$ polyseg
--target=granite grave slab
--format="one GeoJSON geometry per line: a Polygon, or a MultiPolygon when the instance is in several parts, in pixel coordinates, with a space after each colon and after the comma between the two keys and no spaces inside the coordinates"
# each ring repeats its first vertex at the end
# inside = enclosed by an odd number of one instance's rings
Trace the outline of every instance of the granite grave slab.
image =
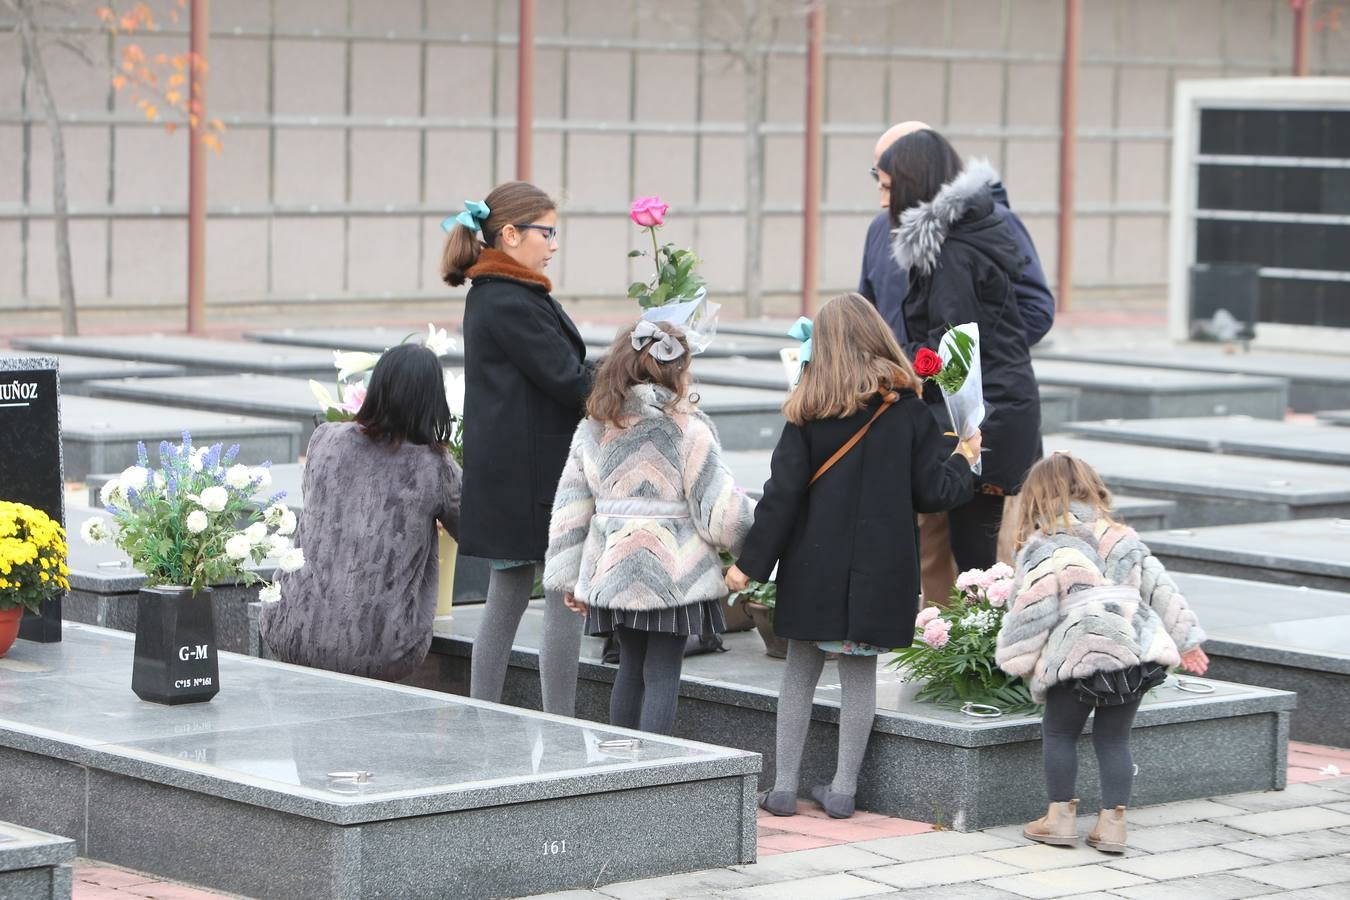
{"type": "Polygon", "coordinates": [[[18,826],[7,822],[0,822],[0,897],[9,900],[71,900],[73,884],[73,871],[71,863],[75,855],[75,843],[72,839],[18,826]]]}
{"type": "MultiPolygon", "coordinates": [[[[1176,503],[1170,500],[1118,494],[1114,494],[1113,513],[1138,530],[1143,530],[1167,527],[1176,508],[1176,503]]],[[[762,495],[762,489],[770,474],[771,451],[740,451],[724,453],[723,459],[736,478],[737,484],[744,488],[750,496],[757,498],[762,495]]]]}
{"type": "Polygon", "coordinates": [[[1111,488],[1128,494],[1174,500],[1178,507],[1169,521],[1172,527],[1189,527],[1350,515],[1350,469],[1340,466],[1140,446],[1054,435],[1045,438],[1045,452],[1069,451],[1091,463],[1111,488]]]}
{"type": "Polygon", "coordinates": [[[1350,593],[1350,519],[1322,518],[1211,527],[1179,528],[1149,532],[1140,535],[1169,569],[1255,581],[1350,593]]]}
{"type": "Polygon", "coordinates": [[[786,337],[788,331],[796,321],[796,318],[782,318],[780,319],[747,319],[727,321],[719,319],[718,326],[718,334],[774,338],[786,337]]]}
{"type": "Polygon", "coordinates": [[[120,471],[137,462],[137,441],[143,441],[150,451],[152,463],[157,460],[156,449],[161,441],[180,442],[183,431],[188,431],[197,445],[219,444],[240,444],[239,460],[250,464],[291,462],[297,460],[303,448],[300,441],[302,428],[297,423],[232,414],[88,397],[63,397],[61,403],[63,444],[66,463],[65,479],[79,482],[92,473],[120,471]]]}
{"type": "MultiPolygon", "coordinates": [[[[286,329],[244,332],[245,340],[263,344],[313,348],[329,351],[357,351],[380,353],[400,343],[421,341],[427,333],[425,325],[420,329],[371,326],[354,328],[286,329]]],[[[461,366],[464,360],[462,335],[451,333],[451,350],[441,359],[445,362],[461,366]]],[[[331,370],[326,377],[330,382],[333,376],[331,370]]]]}
{"type": "Polygon", "coordinates": [[[1274,421],[1243,416],[1213,416],[1209,417],[1072,422],[1064,427],[1066,433],[1098,440],[1158,447],[1341,465],[1350,464],[1350,429],[1340,429],[1327,424],[1274,421]]]}
{"type": "MultiPolygon", "coordinates": [[[[87,382],[99,379],[126,378],[134,377],[145,378],[170,377],[185,374],[185,369],[180,366],[64,354],[52,354],[57,361],[63,394],[84,394],[87,382]]],[[[0,358],[33,356],[32,352],[0,350],[0,358]]]]}
{"type": "Polygon", "coordinates": [[[50,829],[54,821],[78,836],[81,855],[240,895],[298,898],[429,897],[510,897],[751,862],[757,853],[754,785],[761,761],[753,753],[589,724],[439,693],[223,653],[220,659],[222,691],[211,703],[165,708],[139,702],[125,684],[133,647],[130,635],[70,623],[62,645],[20,644],[0,665],[0,768],[14,776],[7,788],[14,818],[27,827],[50,829]]]}
{"type": "Polygon", "coordinates": [[[1174,369],[1112,366],[1098,362],[1074,362],[1037,357],[1032,361],[1037,381],[1043,385],[1078,389],[1077,416],[1081,420],[1153,418],[1239,414],[1271,419],[1283,419],[1288,403],[1288,384],[1284,379],[1217,373],[1182,372],[1174,369]]]}
{"type": "Polygon", "coordinates": [[[1299,704],[1291,719],[1291,738],[1322,745],[1345,746],[1350,743],[1350,718],[1340,712],[1350,706],[1350,594],[1175,571],[1173,577],[1210,637],[1204,646],[1211,662],[1208,677],[1296,692],[1299,704]]]}
{"type": "MultiPolygon", "coordinates": [[[[779,362],[781,349],[799,345],[796,340],[785,335],[781,337],[736,335],[719,333],[699,357],[705,359],[741,358],[779,362]]],[[[588,348],[588,355],[597,355],[609,348],[621,328],[630,330],[633,325],[578,323],[578,329],[588,348]]]]}
{"type": "Polygon", "coordinates": [[[252,373],[331,380],[334,373],[332,352],[306,347],[265,346],[250,342],[154,333],[141,335],[17,338],[11,342],[20,349],[180,366],[193,375],[252,373]]]}
{"type": "MultiPolygon", "coordinates": [[[[903,682],[890,669],[878,669],[878,708],[857,793],[859,809],[940,824],[962,832],[1021,822],[1044,813],[1043,786],[1038,778],[1009,778],[1007,773],[1040,771],[1040,722],[1033,714],[981,720],[912,699],[918,685],[903,682]]],[[[1200,695],[1178,689],[1175,681],[1153,692],[1141,708],[1132,737],[1141,769],[1133,787],[1136,804],[1212,796],[1232,790],[1273,790],[1285,785],[1288,719],[1296,698],[1285,691],[1189,678],[1186,687],[1214,692],[1200,695]]],[[[684,665],[675,732],[762,753],[765,761],[761,787],[772,785],[777,695],[784,663],[767,656],[756,632],[723,635],[728,652],[687,658],[684,665]]],[[[800,777],[803,789],[830,780],[835,764],[840,692],[834,662],[827,662],[819,686],[800,777]]],[[[473,607],[437,633],[429,659],[417,676],[417,684],[460,692],[467,690],[469,660],[481,609],[473,607]]],[[[537,652],[544,614],[538,600],[527,612],[517,635],[503,700],[533,709],[539,705],[537,652]]],[[[599,663],[601,640],[584,638],[578,694],[578,717],[605,722],[615,667],[599,663]]],[[[1084,736],[1080,756],[1083,809],[1093,808],[1096,776],[1090,736],[1084,736]]]]}
{"type": "Polygon", "coordinates": [[[1341,426],[1350,426],[1350,410],[1333,410],[1318,413],[1318,420],[1332,425],[1341,426]]]}
{"type": "Polygon", "coordinates": [[[693,389],[699,396],[698,407],[712,419],[717,429],[722,447],[728,451],[772,449],[776,445],[785,421],[781,409],[786,392],[713,385],[698,385],[693,389]]]}
{"type": "Polygon", "coordinates": [[[1350,360],[1343,356],[1310,353],[1240,352],[1230,347],[1199,343],[1169,344],[1160,342],[1114,341],[1109,344],[1062,343],[1055,346],[1039,347],[1032,353],[1037,359],[1171,369],[1180,371],[1279,378],[1289,382],[1289,404],[1295,411],[1306,412],[1350,406],[1350,360]]]}

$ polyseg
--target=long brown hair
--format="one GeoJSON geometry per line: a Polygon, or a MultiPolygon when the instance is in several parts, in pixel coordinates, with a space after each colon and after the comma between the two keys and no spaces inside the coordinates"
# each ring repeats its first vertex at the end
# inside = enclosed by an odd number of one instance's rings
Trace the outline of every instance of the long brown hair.
{"type": "Polygon", "coordinates": [[[1037,531],[1068,529],[1071,503],[1080,503],[1092,507],[1100,518],[1113,521],[1109,514],[1113,501],[1111,493],[1093,467],[1070,453],[1060,451],[1042,459],[1031,468],[1021,488],[1015,534],[1016,545],[1019,549],[1037,531]]]}
{"type": "Polygon", "coordinates": [[[855,413],[879,391],[890,389],[919,391],[921,384],[890,329],[870,302],[856,292],[835,296],[821,307],[813,324],[811,361],[803,368],[800,381],[783,406],[784,417],[800,426],[811,420],[847,417],[855,413]]]}
{"type": "Polygon", "coordinates": [[[669,362],[662,362],[651,356],[655,341],[649,342],[640,351],[632,346],[632,325],[620,329],[596,373],[586,406],[587,415],[604,424],[622,428],[632,423],[624,413],[629,391],[635,385],[650,384],[668,388],[674,395],[666,409],[671,412],[682,399],[686,375],[692,358],[683,330],[668,322],[653,322],[657,327],[665,331],[686,350],[681,356],[669,362]]]}
{"type": "Polygon", "coordinates": [[[468,270],[477,262],[479,254],[484,247],[496,248],[502,230],[508,225],[526,224],[547,212],[555,210],[556,205],[546,192],[527,182],[516,181],[503,184],[491,191],[483,201],[490,210],[488,218],[480,222],[481,232],[476,232],[457,222],[448,233],[444,246],[441,267],[442,279],[449,285],[458,287],[466,281],[468,270]]]}

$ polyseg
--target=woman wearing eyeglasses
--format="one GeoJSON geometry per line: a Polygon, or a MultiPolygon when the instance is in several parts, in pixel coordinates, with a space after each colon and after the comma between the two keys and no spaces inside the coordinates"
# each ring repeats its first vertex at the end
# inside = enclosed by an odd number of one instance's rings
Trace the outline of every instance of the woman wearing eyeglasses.
{"type": "MultiPolygon", "coordinates": [[[[473,646],[470,694],[474,698],[500,702],[512,643],[546,550],[553,497],[578,423],[582,418],[592,376],[583,341],[569,316],[553,298],[545,268],[558,249],[556,205],[546,193],[529,183],[510,181],[442,224],[449,231],[442,260],[442,278],[453,287],[469,282],[463,324],[465,350],[464,481],[459,542],[462,553],[490,560],[492,567],[483,619],[473,646]]],[[[574,711],[582,624],[566,609],[561,595],[548,594],[540,661],[544,711],[571,716],[574,711]]]]}

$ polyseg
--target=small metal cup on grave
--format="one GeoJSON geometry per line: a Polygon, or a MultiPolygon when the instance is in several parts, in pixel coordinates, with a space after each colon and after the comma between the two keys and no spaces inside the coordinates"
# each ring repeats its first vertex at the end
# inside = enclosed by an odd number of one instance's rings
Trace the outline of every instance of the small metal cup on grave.
{"type": "MultiPolygon", "coordinates": [[[[59,378],[57,362],[53,357],[33,356],[29,357],[0,357],[0,499],[25,504],[41,510],[64,526],[64,486],[59,404],[59,378]]],[[[61,599],[59,595],[44,603],[39,614],[25,612],[20,627],[19,638],[43,642],[61,641],[61,599]]]]}

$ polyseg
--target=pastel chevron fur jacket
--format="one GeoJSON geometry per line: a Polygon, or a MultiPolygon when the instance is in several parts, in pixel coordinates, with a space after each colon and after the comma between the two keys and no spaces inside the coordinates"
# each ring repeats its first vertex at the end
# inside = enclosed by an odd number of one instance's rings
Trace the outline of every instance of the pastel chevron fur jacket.
{"type": "Polygon", "coordinates": [[[735,485],[734,478],[724,464],[712,420],[664,387],[642,384],[630,389],[627,409],[633,424],[620,429],[586,418],[576,430],[554,500],[544,578],[546,589],[573,592],[577,599],[596,607],[637,611],[673,608],[726,596],[718,548],[738,553],[753,520],[753,504],[735,485]]]}
{"type": "Polygon", "coordinates": [[[996,662],[1004,671],[1028,680],[1034,699],[1043,703],[1048,687],[1096,673],[1121,670],[1147,661],[1175,667],[1180,655],[1206,640],[1197,618],[1162,565],[1132,529],[1099,516],[1087,505],[1073,504],[1068,529],[1035,533],[1018,554],[1011,609],[1004,619],[998,641],[996,662]],[[1103,601],[1075,602],[1074,594],[1107,584],[1137,588],[1137,602],[1122,601],[1117,597],[1103,601]]]}

